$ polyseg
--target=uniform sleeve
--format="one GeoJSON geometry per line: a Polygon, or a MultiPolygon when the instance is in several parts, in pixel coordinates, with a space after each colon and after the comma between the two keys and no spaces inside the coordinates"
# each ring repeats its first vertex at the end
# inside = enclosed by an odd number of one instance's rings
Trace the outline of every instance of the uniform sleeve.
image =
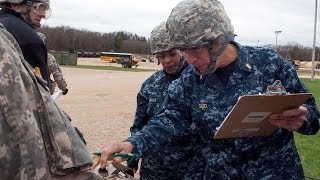
{"type": "MultiPolygon", "coordinates": [[[[131,126],[130,131],[131,135],[133,135],[137,132],[141,130],[148,122],[150,118],[150,117],[147,112],[148,108],[148,96],[146,90],[145,92],[146,82],[144,82],[138,94],[137,95],[137,106],[135,116],[132,127],[131,126]]],[[[131,158],[127,160],[127,163],[128,167],[133,168],[131,169],[138,168],[138,166],[139,158],[131,158]]]]}
{"type": "Polygon", "coordinates": [[[48,54],[48,66],[49,74],[50,72],[53,76],[54,80],[58,86],[60,88],[58,89],[65,90],[67,88],[67,84],[64,77],[62,72],[59,66],[54,57],[54,56],[49,53],[48,54]]]}
{"type": "Polygon", "coordinates": [[[42,137],[33,113],[32,108],[37,108],[32,98],[31,88],[27,89],[28,82],[22,80],[29,78],[29,74],[23,69],[21,51],[16,49],[9,41],[10,36],[6,42],[1,30],[0,35],[0,167],[6,167],[1,170],[1,178],[6,179],[13,179],[16,174],[20,172],[27,172],[24,177],[27,179],[32,176],[38,179],[41,179],[40,175],[36,176],[32,173],[43,167],[46,167],[45,153],[43,147],[42,137]]]}
{"type": "Polygon", "coordinates": [[[189,109],[190,105],[190,96],[189,91],[185,89],[184,85],[192,83],[185,82],[181,76],[180,78],[176,80],[171,83],[168,89],[168,94],[163,104],[159,113],[155,116],[151,118],[147,125],[143,127],[144,128],[133,135],[128,139],[134,147],[132,151],[140,156],[149,152],[150,150],[154,151],[161,148],[166,146],[169,143],[176,137],[181,136],[190,127],[191,121],[191,117],[189,109]]]}
{"type": "Polygon", "coordinates": [[[141,88],[138,94],[137,95],[137,106],[135,116],[132,127],[130,129],[131,134],[134,134],[143,128],[148,122],[150,118],[150,117],[147,112],[148,108],[148,104],[149,100],[148,95],[146,90],[145,92],[145,83],[144,83],[141,88]]]}
{"type": "MultiPolygon", "coordinates": [[[[306,87],[300,80],[294,68],[290,63],[285,60],[281,59],[284,62],[282,66],[281,71],[277,74],[279,74],[279,78],[282,82],[288,92],[293,93],[309,93],[309,91],[306,87]]],[[[316,134],[319,130],[319,118],[320,116],[318,108],[315,102],[314,96],[305,102],[303,106],[304,106],[308,109],[307,119],[303,125],[298,131],[299,133],[307,135],[312,135],[316,134]]]]}

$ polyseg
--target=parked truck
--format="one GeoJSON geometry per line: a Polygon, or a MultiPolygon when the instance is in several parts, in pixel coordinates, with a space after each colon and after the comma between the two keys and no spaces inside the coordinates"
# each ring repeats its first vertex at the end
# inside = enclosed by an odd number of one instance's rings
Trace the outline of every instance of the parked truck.
{"type": "Polygon", "coordinates": [[[138,61],[134,54],[128,53],[124,53],[106,52],[101,52],[101,58],[100,56],[101,61],[104,61],[112,63],[117,63],[122,65],[122,67],[127,68],[132,68],[133,66],[137,67],[138,65],[138,61]]]}

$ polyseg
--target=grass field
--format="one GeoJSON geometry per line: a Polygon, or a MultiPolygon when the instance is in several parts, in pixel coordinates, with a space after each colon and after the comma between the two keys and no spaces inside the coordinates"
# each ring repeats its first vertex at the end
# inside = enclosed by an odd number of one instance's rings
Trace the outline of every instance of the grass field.
{"type": "MultiPolygon", "coordinates": [[[[320,140],[320,133],[310,136],[305,136],[298,133],[295,133],[295,141],[301,158],[306,178],[307,179],[316,179],[320,180],[320,148],[319,144],[320,140]]],[[[308,88],[315,98],[318,106],[319,108],[320,102],[320,80],[318,79],[314,81],[311,82],[310,79],[301,79],[303,82],[308,88]]]]}

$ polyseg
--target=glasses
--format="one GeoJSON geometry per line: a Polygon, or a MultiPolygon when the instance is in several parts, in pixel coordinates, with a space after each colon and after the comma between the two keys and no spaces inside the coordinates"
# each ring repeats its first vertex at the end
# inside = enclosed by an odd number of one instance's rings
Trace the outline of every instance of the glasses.
{"type": "Polygon", "coordinates": [[[50,7],[46,4],[41,2],[34,2],[33,5],[33,9],[34,7],[33,12],[34,12],[39,15],[43,15],[44,17],[44,19],[48,19],[51,15],[52,11],[50,7]]]}
{"type": "Polygon", "coordinates": [[[180,50],[182,51],[184,55],[189,56],[197,57],[197,56],[201,55],[206,48],[205,46],[199,46],[201,47],[198,47],[184,48],[180,50]]]}

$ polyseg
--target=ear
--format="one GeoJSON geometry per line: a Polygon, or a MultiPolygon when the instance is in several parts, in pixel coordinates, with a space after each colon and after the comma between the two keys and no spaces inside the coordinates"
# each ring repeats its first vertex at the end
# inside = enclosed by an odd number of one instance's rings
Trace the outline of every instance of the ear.
{"type": "Polygon", "coordinates": [[[11,8],[15,11],[20,12],[20,9],[19,11],[20,7],[20,4],[11,4],[11,8]]]}
{"type": "Polygon", "coordinates": [[[25,4],[21,3],[17,4],[11,4],[11,8],[15,11],[17,12],[21,12],[22,10],[23,7],[24,9],[25,4]]]}

